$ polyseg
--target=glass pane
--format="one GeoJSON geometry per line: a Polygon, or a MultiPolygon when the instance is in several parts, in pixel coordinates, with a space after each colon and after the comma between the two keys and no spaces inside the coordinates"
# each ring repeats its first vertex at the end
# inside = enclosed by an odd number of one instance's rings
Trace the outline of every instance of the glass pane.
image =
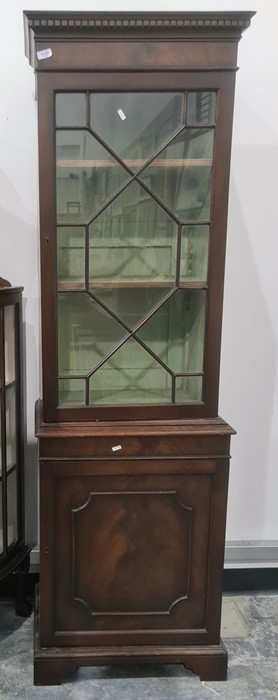
{"type": "Polygon", "coordinates": [[[183,93],[112,93],[106,94],[100,93],[91,95],[91,127],[133,171],[137,170],[165,143],[172,137],[183,124],[183,93]]]}
{"type": "Polygon", "coordinates": [[[79,130],[73,131],[56,131],[57,181],[57,221],[61,224],[83,224],[88,222],[94,214],[130,177],[127,173],[96,140],[93,136],[86,131],[79,130]]]}
{"type": "Polygon", "coordinates": [[[86,374],[92,370],[127,334],[124,328],[115,320],[95,301],[85,292],[58,293],[58,362],[60,375],[71,374],[75,375],[86,374]]]}
{"type": "Polygon", "coordinates": [[[176,403],[202,403],[202,390],[203,380],[202,376],[190,376],[188,377],[176,377],[175,381],[176,393],[176,403]]]}
{"type": "Polygon", "coordinates": [[[211,181],[214,129],[186,129],[177,136],[143,172],[140,177],[181,221],[194,220],[205,221],[210,218],[211,181]]]}
{"type": "Polygon", "coordinates": [[[85,405],[85,379],[60,379],[58,383],[59,391],[59,405],[85,405]]]}
{"type": "Polygon", "coordinates": [[[90,404],[107,404],[166,403],[171,403],[171,376],[132,338],[125,342],[123,346],[98,370],[90,377],[90,404]]]}
{"type": "Polygon", "coordinates": [[[15,308],[12,304],[4,308],[4,323],[5,345],[5,383],[7,384],[15,380],[15,308]]]}
{"type": "Polygon", "coordinates": [[[16,464],[16,414],[15,387],[13,386],[6,390],[6,455],[7,469],[11,468],[12,466],[16,464]]]}
{"type": "Polygon", "coordinates": [[[205,309],[206,293],[201,290],[183,290],[179,289],[166,301],[162,305],[137,333],[144,342],[169,368],[178,373],[203,371],[204,334],[205,309]]]}
{"type": "Polygon", "coordinates": [[[106,287],[94,290],[95,296],[99,299],[121,319],[125,322],[130,329],[134,329],[162,300],[169,292],[168,288],[152,287],[150,288],[146,287],[116,288],[112,289],[106,287]]]}
{"type": "Polygon", "coordinates": [[[73,227],[57,227],[57,273],[58,283],[75,287],[84,287],[85,283],[85,233],[83,228],[73,227]]]}
{"type": "Polygon", "coordinates": [[[187,97],[187,124],[204,124],[202,125],[214,124],[216,119],[216,92],[188,92],[187,97]]]}
{"type": "Polygon", "coordinates": [[[94,287],[97,282],[148,282],[152,284],[164,282],[168,283],[175,280],[177,228],[176,224],[141,186],[134,181],[124,190],[104,212],[97,217],[90,227],[90,281],[94,287]]]}
{"type": "Polygon", "coordinates": [[[86,93],[58,93],[56,96],[56,124],[58,127],[63,126],[86,126],[86,93]]]}
{"type": "Polygon", "coordinates": [[[208,255],[209,233],[209,226],[202,225],[204,226],[187,226],[182,228],[181,239],[180,279],[182,281],[186,280],[199,281],[207,281],[208,255]]]}
{"type": "Polygon", "coordinates": [[[0,555],[2,554],[4,550],[3,533],[3,521],[2,502],[2,483],[0,480],[0,555]]]}
{"type": "Polygon", "coordinates": [[[8,535],[8,547],[12,545],[17,540],[18,534],[17,504],[17,473],[16,468],[12,473],[8,475],[7,480],[7,513],[8,535]]]}

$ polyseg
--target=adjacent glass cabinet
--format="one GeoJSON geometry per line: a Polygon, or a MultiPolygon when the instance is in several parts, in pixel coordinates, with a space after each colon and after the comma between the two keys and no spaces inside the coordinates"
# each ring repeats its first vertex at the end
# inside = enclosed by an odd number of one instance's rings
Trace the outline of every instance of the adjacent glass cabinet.
{"type": "MultiPolygon", "coordinates": [[[[21,339],[21,306],[22,288],[11,287],[7,281],[0,277],[0,579],[19,569],[23,571],[28,569],[30,548],[24,543],[24,499],[23,476],[23,437],[22,426],[23,422],[22,399],[22,377],[21,364],[22,360],[21,339]]],[[[28,605],[20,594],[16,607],[18,614],[26,615],[30,613],[27,609],[28,605]]]]}
{"type": "Polygon", "coordinates": [[[36,684],[57,683],[79,665],[139,661],[183,662],[203,679],[225,679],[228,655],[220,639],[221,589],[231,427],[218,416],[218,389],[231,135],[237,48],[242,31],[249,25],[252,13],[55,13],[25,12],[26,53],[36,72],[38,103],[40,202],[42,359],[42,396],[36,406],[36,432],[39,442],[41,497],[41,575],[34,663],[36,684]]]}

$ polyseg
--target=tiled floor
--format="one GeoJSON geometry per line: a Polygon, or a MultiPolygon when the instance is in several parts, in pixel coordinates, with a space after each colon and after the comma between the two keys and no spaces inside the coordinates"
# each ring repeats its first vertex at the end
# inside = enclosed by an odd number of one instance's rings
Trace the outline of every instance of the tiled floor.
{"type": "Polygon", "coordinates": [[[202,684],[197,677],[186,671],[183,666],[156,665],[82,668],[69,681],[60,686],[42,687],[33,687],[32,674],[33,626],[33,618],[27,620],[15,617],[13,607],[5,603],[0,604],[0,699],[13,700],[17,698],[45,700],[130,700],[215,700],[219,697],[225,700],[278,700],[278,595],[257,595],[250,596],[225,596],[223,604],[223,626],[222,635],[229,653],[229,665],[228,680],[224,682],[209,682],[202,684]]]}

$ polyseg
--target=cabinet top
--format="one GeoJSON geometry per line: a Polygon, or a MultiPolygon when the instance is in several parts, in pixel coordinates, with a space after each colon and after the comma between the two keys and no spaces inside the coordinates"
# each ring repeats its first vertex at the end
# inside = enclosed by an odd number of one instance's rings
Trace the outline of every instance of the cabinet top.
{"type": "Polygon", "coordinates": [[[216,11],[208,12],[173,12],[169,11],[163,12],[117,12],[111,13],[110,11],[96,12],[72,11],[68,12],[60,11],[46,11],[26,10],[23,14],[29,25],[33,28],[73,28],[104,27],[121,29],[133,27],[138,28],[145,27],[166,28],[170,26],[213,30],[223,28],[227,29],[238,28],[241,32],[248,27],[251,19],[254,15],[255,11],[230,11],[220,12],[216,11]]]}
{"type": "Polygon", "coordinates": [[[2,307],[6,305],[7,304],[13,304],[18,302],[21,297],[21,294],[24,288],[22,287],[0,286],[0,307],[2,307]]]}
{"type": "Polygon", "coordinates": [[[92,12],[24,11],[24,17],[26,54],[32,65],[33,47],[33,40],[58,38],[67,40],[71,38],[87,37],[89,39],[100,35],[108,38],[130,36],[139,37],[168,38],[183,39],[195,37],[201,39],[208,38],[212,40],[240,40],[243,31],[249,27],[251,19],[255,13],[250,11],[228,12],[110,12],[92,12]]]}

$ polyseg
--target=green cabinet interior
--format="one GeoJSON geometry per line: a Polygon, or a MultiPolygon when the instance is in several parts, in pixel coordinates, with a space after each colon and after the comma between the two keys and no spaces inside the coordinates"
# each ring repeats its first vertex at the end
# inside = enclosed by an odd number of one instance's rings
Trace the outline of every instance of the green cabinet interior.
{"type": "Polygon", "coordinates": [[[217,97],[215,91],[187,91],[176,93],[57,93],[56,99],[57,272],[59,397],[60,405],[84,405],[86,401],[86,376],[89,380],[88,404],[148,403],[201,403],[208,257],[210,228],[211,177],[213,161],[213,146],[217,97]]]}

